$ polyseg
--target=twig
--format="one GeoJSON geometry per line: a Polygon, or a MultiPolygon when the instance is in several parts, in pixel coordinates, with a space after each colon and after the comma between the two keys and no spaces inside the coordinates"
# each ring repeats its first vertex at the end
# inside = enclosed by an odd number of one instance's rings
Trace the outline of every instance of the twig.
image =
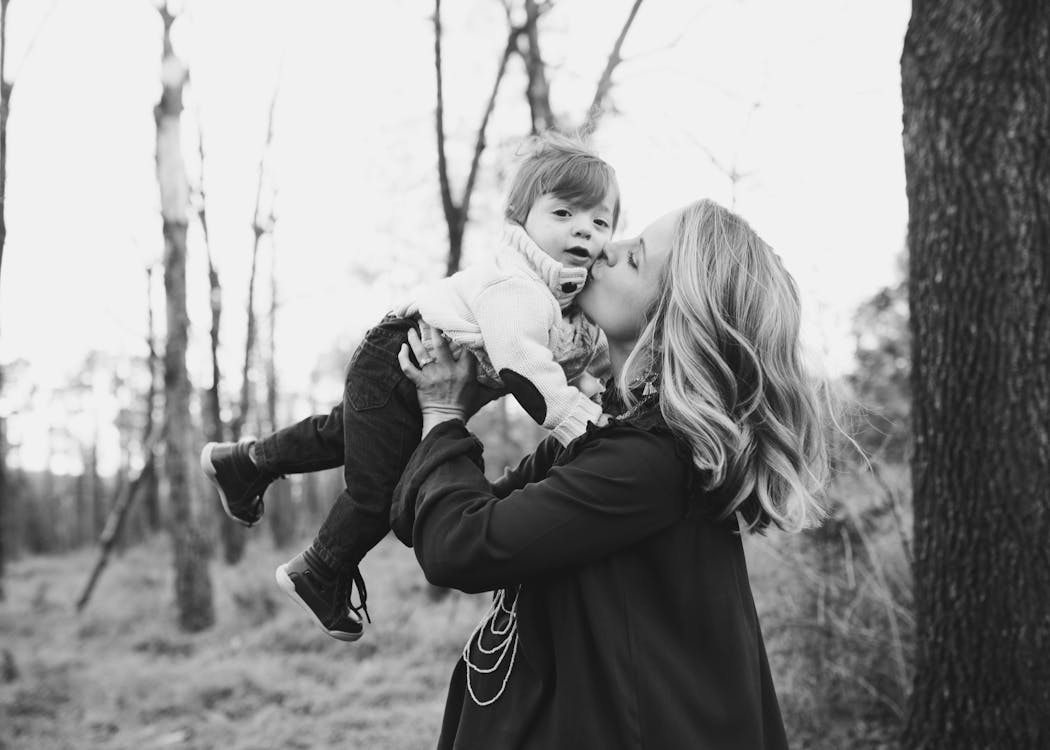
{"type": "Polygon", "coordinates": [[[611,89],[613,73],[622,60],[621,53],[622,46],[643,0],[635,0],[624,24],[609,56],[604,70],[599,80],[584,124],[581,130],[581,136],[586,137],[593,133],[605,111],[605,103],[611,89]]]}

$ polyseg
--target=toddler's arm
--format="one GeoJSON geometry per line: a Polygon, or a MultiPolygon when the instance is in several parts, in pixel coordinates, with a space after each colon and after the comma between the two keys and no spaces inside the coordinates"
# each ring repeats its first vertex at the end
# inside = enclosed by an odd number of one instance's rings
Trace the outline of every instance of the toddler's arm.
{"type": "Polygon", "coordinates": [[[569,385],[562,369],[549,349],[550,331],[553,324],[546,290],[534,283],[523,279],[511,278],[489,286],[476,297],[473,309],[487,352],[494,368],[507,388],[535,421],[551,431],[558,441],[565,445],[583,433],[588,422],[600,423],[601,408],[579,390],[569,385]]]}

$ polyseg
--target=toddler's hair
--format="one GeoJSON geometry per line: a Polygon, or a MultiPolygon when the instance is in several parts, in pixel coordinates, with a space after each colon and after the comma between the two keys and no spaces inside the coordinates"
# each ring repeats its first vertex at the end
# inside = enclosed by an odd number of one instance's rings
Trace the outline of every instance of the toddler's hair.
{"type": "Polygon", "coordinates": [[[516,173],[509,190],[505,207],[505,219],[523,225],[535,201],[543,195],[550,193],[565,201],[588,208],[598,205],[612,190],[615,194],[611,227],[616,228],[620,209],[619,189],[614,169],[585,146],[580,140],[569,136],[549,132],[526,141],[527,153],[516,173]]]}

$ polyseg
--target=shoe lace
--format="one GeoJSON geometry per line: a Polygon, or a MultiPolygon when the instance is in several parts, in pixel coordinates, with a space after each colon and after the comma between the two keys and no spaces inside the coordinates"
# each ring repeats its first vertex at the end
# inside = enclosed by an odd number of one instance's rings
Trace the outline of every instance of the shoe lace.
{"type": "Polygon", "coordinates": [[[347,597],[347,603],[351,610],[359,615],[363,613],[368,623],[371,624],[370,616],[366,605],[367,599],[367,589],[363,577],[360,572],[359,568],[355,568],[353,575],[353,583],[347,597]],[[358,596],[358,604],[353,604],[353,590],[356,588],[358,596]]]}

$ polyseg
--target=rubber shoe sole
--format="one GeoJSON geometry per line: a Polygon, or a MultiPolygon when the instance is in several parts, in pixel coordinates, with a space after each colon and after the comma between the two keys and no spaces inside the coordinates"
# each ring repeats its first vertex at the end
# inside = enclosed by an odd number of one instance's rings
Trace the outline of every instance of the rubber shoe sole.
{"type": "Polygon", "coordinates": [[[277,584],[285,593],[288,597],[303,609],[325,634],[335,639],[346,642],[353,642],[361,638],[363,631],[355,634],[342,631],[333,631],[328,629],[317,616],[309,605],[298,595],[294,583],[285,571],[285,565],[280,565],[275,572],[275,577],[277,584]]]}

